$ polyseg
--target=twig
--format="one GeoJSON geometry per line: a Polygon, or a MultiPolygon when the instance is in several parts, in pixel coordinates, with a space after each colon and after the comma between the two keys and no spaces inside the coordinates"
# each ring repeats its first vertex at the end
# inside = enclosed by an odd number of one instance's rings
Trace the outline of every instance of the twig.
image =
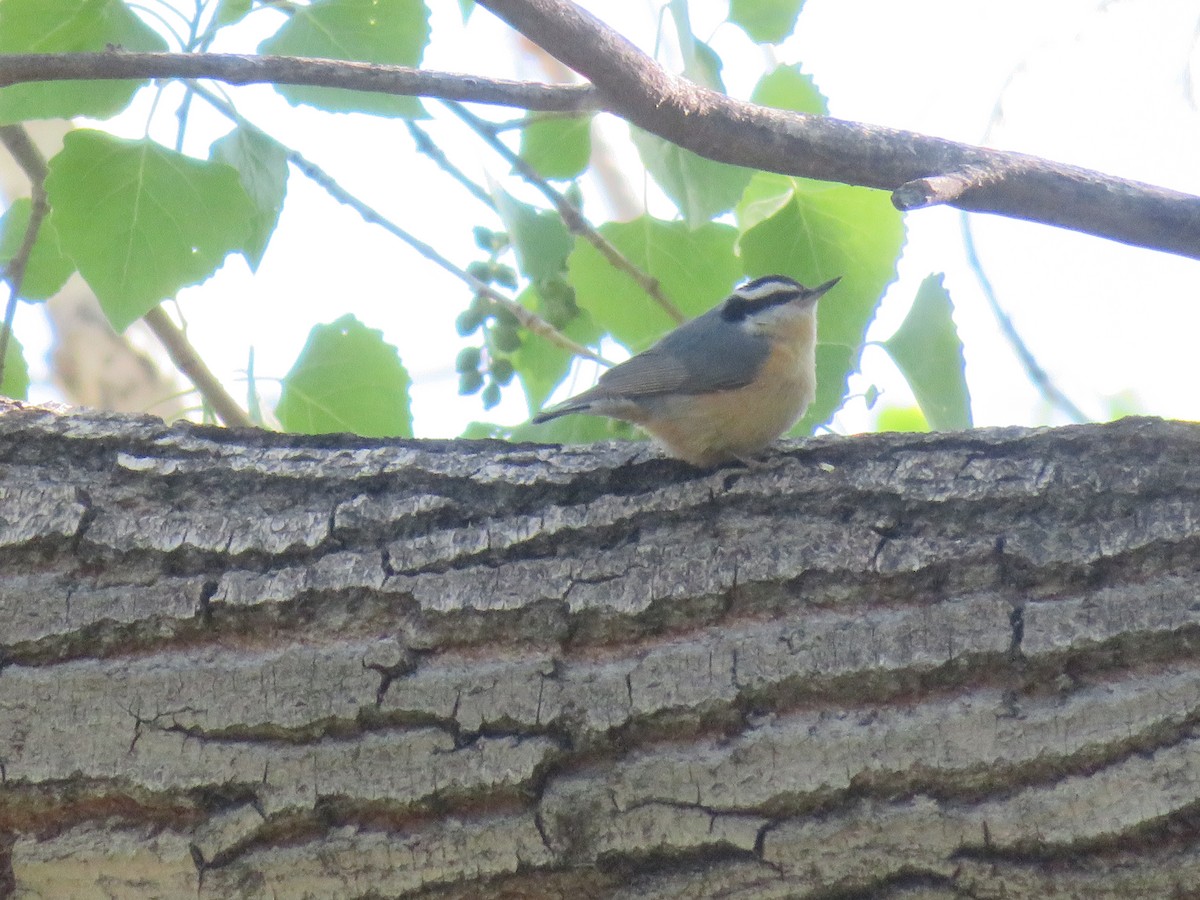
{"type": "Polygon", "coordinates": [[[414,141],[417,151],[427,156],[444,171],[456,180],[489,209],[495,210],[495,202],[482,187],[472,180],[456,166],[449,159],[433,141],[426,132],[412,120],[404,121],[414,141]]]}
{"type": "Polygon", "coordinates": [[[12,54],[0,56],[0,87],[32,81],[132,79],[136,78],[206,78],[237,85],[271,83],[343,88],[379,93],[457,100],[544,111],[570,112],[600,108],[599,96],[590,85],[550,85],[423,70],[408,67],[335,60],[291,57],[196,53],[140,53],[120,51],[88,53],[44,54],[12,54]]]}
{"type": "Polygon", "coordinates": [[[539,175],[536,171],[498,139],[488,123],[472,114],[460,104],[452,101],[445,101],[445,105],[508,162],[529,183],[539,190],[554,206],[570,231],[590,242],[613,267],[627,274],[677,323],[682,323],[686,318],[674,303],[663,293],[657,280],[642,270],[626,257],[587,221],[577,207],[539,175]]]}
{"type": "Polygon", "coordinates": [[[160,306],[156,306],[144,315],[143,319],[162,344],[176,367],[189,378],[201,395],[225,425],[231,427],[254,427],[254,423],[226,391],[191,344],[182,330],[175,325],[160,306]]]}
{"type": "Polygon", "coordinates": [[[978,147],[883,127],[759,107],[701,87],[669,74],[628,40],[568,0],[476,0],[595,85],[611,111],[666,140],[710,159],[752,168],[892,191],[917,179],[974,169],[990,173],[989,184],[967,191],[949,204],[968,211],[994,213],[1056,226],[1200,259],[1200,197],[1026,155],[978,147]]]}
{"type": "Polygon", "coordinates": [[[6,357],[14,324],[17,305],[27,266],[42,223],[48,210],[44,181],[47,171],[46,161],[23,126],[19,124],[0,126],[0,140],[29,179],[31,183],[31,211],[21,246],[5,268],[2,279],[9,283],[10,291],[4,314],[3,329],[0,333],[0,383],[3,382],[6,357]]]}
{"type": "Polygon", "coordinates": [[[583,356],[606,366],[613,365],[594,351],[572,340],[544,319],[510,298],[501,294],[442,255],[433,247],[413,235],[340,186],[330,175],[296,151],[279,142],[241,116],[232,106],[201,86],[193,85],[196,93],[233,121],[254,131],[263,138],[273,142],[283,150],[288,161],[337,200],[355,210],[367,222],[378,225],[406,243],[420,254],[467,284],[475,294],[481,294],[512,314],[526,329],[577,355],[583,356]]]}
{"type": "Polygon", "coordinates": [[[968,264],[974,272],[988,304],[1002,332],[1025,369],[1028,378],[1051,405],[1061,409],[1074,423],[1084,423],[1092,420],[1054,384],[1050,376],[1040,364],[1019,333],[1007,312],[1001,306],[991,283],[978,256],[969,220],[966,214],[961,214],[961,225],[968,264]]]}

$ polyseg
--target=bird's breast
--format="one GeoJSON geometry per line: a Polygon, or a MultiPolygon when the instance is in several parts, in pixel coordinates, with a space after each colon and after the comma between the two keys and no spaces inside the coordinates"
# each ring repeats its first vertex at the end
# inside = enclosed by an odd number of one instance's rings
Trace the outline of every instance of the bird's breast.
{"type": "Polygon", "coordinates": [[[795,424],[813,400],[815,393],[815,361],[812,355],[785,351],[772,353],[756,379],[745,387],[699,395],[674,395],[658,398],[641,425],[674,455],[700,466],[707,466],[733,459],[744,459],[757,454],[795,424]]]}

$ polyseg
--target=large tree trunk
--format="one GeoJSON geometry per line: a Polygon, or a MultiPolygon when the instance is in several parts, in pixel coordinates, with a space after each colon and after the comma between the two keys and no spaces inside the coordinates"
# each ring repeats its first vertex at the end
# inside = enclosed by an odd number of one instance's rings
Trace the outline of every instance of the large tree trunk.
{"type": "Polygon", "coordinates": [[[0,419],[0,885],[23,896],[200,896],[736,896],[1193,897],[1200,880],[1200,712],[1200,464],[1200,426],[1130,419],[1109,426],[821,439],[784,447],[756,468],[700,472],[629,444],[580,449],[479,442],[370,441],[164,425],[156,420],[9,406],[0,419]]]}

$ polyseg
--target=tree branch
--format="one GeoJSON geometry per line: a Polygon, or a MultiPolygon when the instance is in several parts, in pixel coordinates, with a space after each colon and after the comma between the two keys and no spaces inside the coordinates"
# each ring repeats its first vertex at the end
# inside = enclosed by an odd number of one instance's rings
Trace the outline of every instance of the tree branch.
{"type": "Polygon", "coordinates": [[[631,261],[593,226],[576,206],[543,178],[523,159],[507,147],[497,136],[490,124],[476,116],[460,104],[447,100],[446,106],[512,166],[517,173],[551,202],[570,232],[587,240],[613,268],[626,274],[652,298],[677,325],[687,320],[673,300],[667,297],[658,281],[631,261]]]}
{"type": "Polygon", "coordinates": [[[180,328],[169,318],[161,306],[156,306],[143,316],[143,320],[159,340],[178,369],[187,376],[224,425],[231,427],[252,428],[255,424],[241,408],[211,371],[180,328]]]}
{"type": "Polygon", "coordinates": [[[598,95],[591,85],[553,85],[420,70],[407,67],[338,60],[222,54],[170,53],[142,53],[112,51],[89,53],[0,55],[0,87],[26,82],[70,80],[107,80],[153,78],[180,78],[211,79],[237,85],[272,83],[341,88],[389,94],[422,96],[546,111],[569,112],[598,109],[598,95]]]}
{"type": "Polygon", "coordinates": [[[438,252],[433,246],[421,240],[342,187],[336,180],[297,151],[280,142],[240,115],[232,106],[201,86],[193,85],[195,92],[228,118],[240,126],[250,129],[283,150],[289,163],[295,167],[334,198],[357,212],[366,222],[378,225],[407,244],[418,253],[461,280],[475,293],[483,295],[513,315],[521,325],[531,332],[575,354],[609,367],[613,364],[591,349],[575,341],[557,329],[548,321],[525,307],[519,302],[500,293],[438,252]]]}
{"type": "Polygon", "coordinates": [[[1061,411],[1075,423],[1081,424],[1090,421],[1090,417],[1079,408],[1055,383],[1019,333],[1011,317],[1000,303],[995,290],[978,255],[969,218],[965,215],[960,215],[960,223],[968,265],[973,273],[1002,334],[1025,370],[1026,376],[1038,390],[1047,403],[1061,411]]]}
{"type": "Polygon", "coordinates": [[[483,205],[494,211],[495,202],[480,185],[473,181],[459,168],[453,163],[424,130],[412,120],[406,120],[405,124],[414,142],[416,150],[427,157],[462,186],[483,205]]]}
{"type": "Polygon", "coordinates": [[[546,85],[347,61],[209,54],[97,53],[0,55],[0,87],[31,81],[177,77],[214,79],[232,84],[283,83],[333,87],[563,112],[604,109],[706,158],[752,168],[892,191],[898,208],[907,210],[938,203],[1057,226],[1129,244],[1200,259],[1200,197],[1027,155],[994,150],[879,126],[765,108],[730,98],[669,74],[619,34],[566,0],[479,0],[486,7],[596,85],[546,85]]]}
{"type": "Polygon", "coordinates": [[[1200,580],[1200,425],[1131,418],[1103,426],[877,435],[785,442],[753,470],[704,472],[619,442],[580,447],[241,432],[86,410],[63,413],[0,400],[0,742],[4,896],[326,896],[592,898],[641,898],[864,897],[975,897],[1177,897],[1197,879],[1200,580]]]}
{"type": "Polygon", "coordinates": [[[668,73],[614,30],[566,0],[478,0],[484,6],[574,70],[591,80],[600,91],[602,105],[638,126],[709,159],[781,173],[901,192],[894,202],[903,209],[942,202],[967,211],[992,213],[1058,226],[1134,245],[1200,259],[1200,197],[1017,153],[1003,152],[878,126],[764,108],[711,91],[668,73]]]}

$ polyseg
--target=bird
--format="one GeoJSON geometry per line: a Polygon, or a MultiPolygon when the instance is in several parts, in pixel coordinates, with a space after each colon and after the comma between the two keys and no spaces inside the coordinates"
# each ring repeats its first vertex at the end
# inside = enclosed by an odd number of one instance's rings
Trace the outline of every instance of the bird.
{"type": "Polygon", "coordinates": [[[533,425],[574,413],[606,416],[631,422],[646,431],[670,455],[704,469],[739,460],[744,463],[766,448],[798,421],[816,396],[816,301],[840,281],[840,276],[811,289],[784,275],[768,275],[743,283],[713,309],[675,328],[648,349],[604,372],[595,386],[532,417],[533,425]]]}

